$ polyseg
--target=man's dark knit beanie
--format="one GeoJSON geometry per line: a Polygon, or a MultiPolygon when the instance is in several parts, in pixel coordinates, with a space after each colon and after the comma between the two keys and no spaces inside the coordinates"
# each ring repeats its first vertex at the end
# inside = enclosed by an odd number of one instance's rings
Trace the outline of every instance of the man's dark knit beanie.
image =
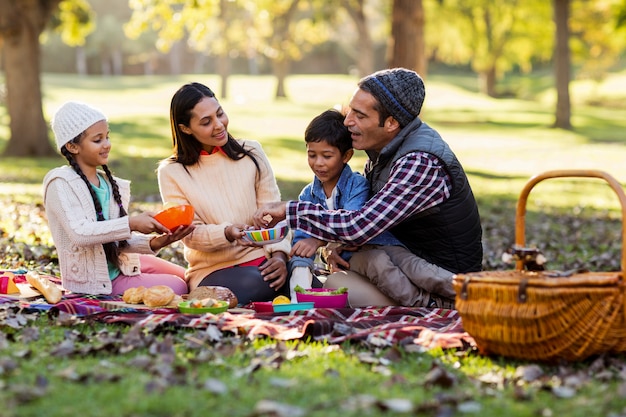
{"type": "Polygon", "coordinates": [[[425,96],[425,89],[423,81],[419,75],[415,72],[404,68],[395,68],[378,71],[361,79],[358,84],[359,87],[370,92],[391,115],[400,123],[401,127],[408,125],[412,121],[419,115],[425,96]]]}

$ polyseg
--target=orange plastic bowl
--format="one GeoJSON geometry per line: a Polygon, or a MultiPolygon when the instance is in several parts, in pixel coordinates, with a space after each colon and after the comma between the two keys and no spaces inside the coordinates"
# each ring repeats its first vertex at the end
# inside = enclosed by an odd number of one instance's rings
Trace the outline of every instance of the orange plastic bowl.
{"type": "Polygon", "coordinates": [[[180,226],[187,226],[191,224],[193,220],[194,214],[193,206],[189,205],[181,205],[173,207],[158,212],[154,217],[156,220],[171,231],[173,231],[180,226]]]}

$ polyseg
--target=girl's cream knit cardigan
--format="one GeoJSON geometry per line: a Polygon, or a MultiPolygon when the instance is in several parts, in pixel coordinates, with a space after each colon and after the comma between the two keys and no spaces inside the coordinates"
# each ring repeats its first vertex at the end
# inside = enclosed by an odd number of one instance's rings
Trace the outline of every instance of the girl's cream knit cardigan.
{"type": "MultiPolygon", "coordinates": [[[[154,254],[149,243],[152,236],[130,232],[128,216],[119,218],[119,208],[112,197],[109,210],[111,220],[97,221],[94,203],[85,183],[69,165],[51,170],[45,177],[43,183],[44,203],[49,226],[58,254],[63,287],[67,290],[78,293],[95,294],[110,294],[112,290],[111,281],[109,277],[107,263],[102,244],[115,241],[127,240],[129,245],[120,256],[121,270],[126,275],[140,274],[139,254],[154,254]]],[[[116,178],[123,204],[127,212],[130,198],[130,182],[116,178]]]]}

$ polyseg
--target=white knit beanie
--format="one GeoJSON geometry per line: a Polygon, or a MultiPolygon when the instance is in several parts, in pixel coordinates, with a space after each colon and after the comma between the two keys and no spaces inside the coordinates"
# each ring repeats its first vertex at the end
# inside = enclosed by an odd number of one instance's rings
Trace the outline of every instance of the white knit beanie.
{"type": "Polygon", "coordinates": [[[74,101],[70,101],[62,105],[53,117],[51,124],[52,129],[55,135],[57,146],[59,150],[67,143],[75,138],[94,124],[103,120],[107,120],[105,115],[98,110],[84,103],[74,101]]]}

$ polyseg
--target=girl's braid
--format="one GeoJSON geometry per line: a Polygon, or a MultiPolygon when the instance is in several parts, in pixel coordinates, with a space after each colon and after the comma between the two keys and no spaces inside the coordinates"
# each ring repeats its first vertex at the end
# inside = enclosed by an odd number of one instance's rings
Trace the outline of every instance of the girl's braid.
{"type": "MultiPolygon", "coordinates": [[[[112,186],[113,195],[116,202],[119,208],[119,217],[124,217],[128,215],[128,214],[123,206],[121,196],[119,191],[119,187],[107,165],[102,165],[102,169],[103,168],[112,186]]],[[[118,242],[120,247],[127,247],[129,243],[125,240],[118,242]]]]}
{"type": "MultiPolygon", "coordinates": [[[[103,215],[102,207],[90,183],[71,153],[64,146],[61,150],[61,152],[68,161],[70,165],[86,184],[93,201],[96,211],[97,217],[97,221],[104,221],[105,219],[103,215]]],[[[111,263],[117,267],[119,267],[119,254],[118,245],[114,242],[103,243],[103,248],[105,252],[106,259],[111,263]]],[[[124,243],[128,244],[125,240],[124,243]]]]}

